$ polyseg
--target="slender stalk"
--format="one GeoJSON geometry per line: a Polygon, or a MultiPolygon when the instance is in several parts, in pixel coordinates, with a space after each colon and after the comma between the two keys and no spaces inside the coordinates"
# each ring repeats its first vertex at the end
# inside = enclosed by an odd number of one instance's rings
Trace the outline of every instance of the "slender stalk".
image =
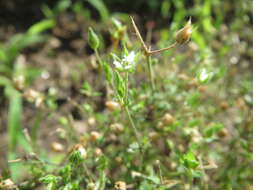
{"type": "Polygon", "coordinates": [[[129,76],[127,71],[126,73],[125,80],[125,100],[124,101],[125,105],[128,105],[128,80],[129,76]]]}
{"type": "MultiPolygon", "coordinates": [[[[95,51],[95,55],[99,63],[99,68],[100,66],[99,71],[102,72],[101,70],[103,70],[103,63],[101,58],[97,49],[93,50],[95,51]]],[[[107,93],[106,92],[106,97],[108,100],[109,97],[110,85],[108,81],[106,79],[105,81],[105,85],[107,93]]]]}
{"type": "Polygon", "coordinates": [[[157,53],[163,52],[164,51],[169,50],[175,47],[175,46],[179,43],[175,42],[171,45],[168,47],[156,50],[153,50],[153,51],[147,48],[147,47],[140,33],[138,28],[135,23],[133,17],[130,16],[131,21],[134,28],[136,34],[138,38],[141,43],[142,46],[144,50],[146,55],[151,55],[157,53]]]}
{"type": "Polygon", "coordinates": [[[125,106],[124,108],[126,112],[128,118],[130,122],[132,128],[134,132],[138,145],[141,153],[143,153],[142,147],[141,144],[140,136],[138,131],[133,120],[128,108],[128,106],[125,106]]]}
{"type": "Polygon", "coordinates": [[[159,174],[160,182],[162,185],[164,181],[163,178],[161,167],[160,161],[159,160],[158,164],[159,174]]]}
{"type": "Polygon", "coordinates": [[[149,50],[149,55],[150,55],[163,52],[164,51],[169,50],[173,48],[177,45],[177,42],[174,42],[173,44],[168,47],[156,50],[150,51],[149,50]]]}
{"type": "Polygon", "coordinates": [[[205,182],[204,177],[208,174],[206,174],[204,166],[202,160],[201,155],[198,160],[199,160],[200,164],[200,167],[204,175],[203,179],[201,180],[202,186],[204,190],[208,190],[209,189],[208,184],[205,182]]]}
{"type": "Polygon", "coordinates": [[[151,48],[148,48],[145,43],[140,33],[138,28],[135,23],[133,17],[130,16],[131,21],[137,37],[141,43],[143,50],[144,50],[147,61],[149,72],[150,81],[152,90],[153,93],[155,90],[155,86],[153,72],[151,61],[151,55],[158,53],[160,53],[164,51],[169,50],[173,48],[177,45],[177,42],[175,42],[171,45],[168,47],[152,51],[151,48]]]}
{"type": "Polygon", "coordinates": [[[143,48],[144,49],[146,54],[148,54],[148,52],[149,52],[147,47],[144,41],[143,40],[141,35],[134,21],[133,17],[130,16],[130,18],[132,22],[132,24],[135,30],[135,32],[141,43],[143,48]]]}
{"type": "Polygon", "coordinates": [[[152,58],[148,55],[146,56],[147,62],[149,73],[150,83],[151,85],[152,93],[154,93],[155,89],[154,77],[153,73],[153,69],[151,59],[152,58]]]}
{"type": "Polygon", "coordinates": [[[101,67],[102,67],[102,61],[97,49],[93,50],[95,51],[95,55],[101,67]]]}
{"type": "Polygon", "coordinates": [[[194,178],[192,174],[192,172],[191,172],[189,177],[190,179],[189,178],[190,182],[190,189],[188,190],[193,190],[193,182],[194,178]]]}

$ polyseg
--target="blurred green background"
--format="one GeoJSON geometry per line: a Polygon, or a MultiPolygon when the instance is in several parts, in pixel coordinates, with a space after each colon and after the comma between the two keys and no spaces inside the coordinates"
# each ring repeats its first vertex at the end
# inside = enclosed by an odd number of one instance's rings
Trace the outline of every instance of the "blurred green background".
{"type": "MultiPolygon", "coordinates": [[[[104,104],[107,97],[106,87],[99,74],[96,54],[88,44],[88,28],[92,27],[100,39],[99,53],[105,62],[112,63],[110,53],[120,54],[122,47],[118,40],[122,40],[128,48],[136,52],[140,50],[140,45],[136,39],[129,17],[133,16],[145,40],[154,49],[166,47],[174,41],[175,33],[191,18],[193,26],[193,33],[190,42],[172,52],[166,52],[153,58],[157,76],[156,80],[159,91],[154,96],[155,104],[146,99],[148,88],[146,82],[145,70],[141,65],[130,81],[133,89],[130,95],[133,100],[131,110],[147,141],[149,133],[156,132],[163,141],[154,142],[147,154],[147,164],[145,180],[140,182],[140,189],[152,189],[149,182],[157,180],[158,176],[154,171],[154,160],[159,159],[165,163],[161,168],[166,176],[201,185],[198,189],[207,187],[201,183],[208,183],[211,189],[252,189],[252,157],[253,117],[252,110],[253,102],[252,93],[253,77],[252,73],[253,47],[253,0],[78,0],[1,0],[0,5],[0,132],[2,143],[0,150],[0,163],[1,179],[10,177],[18,181],[26,178],[17,170],[27,171],[22,164],[10,164],[7,160],[14,160],[32,151],[36,152],[42,159],[57,162],[64,154],[58,155],[49,147],[57,139],[54,135],[57,128],[62,128],[70,134],[68,140],[59,138],[61,143],[67,146],[77,143],[71,128],[71,124],[77,125],[80,121],[87,123],[90,117],[94,117],[98,124],[96,130],[107,135],[108,131],[102,127],[117,121],[121,123],[121,115],[117,112],[112,114],[107,112],[104,104]],[[179,166],[195,164],[195,157],[187,149],[194,146],[204,158],[216,158],[219,166],[216,171],[207,172],[210,180],[207,180],[196,171],[196,180],[179,166]],[[46,108],[36,108],[15,86],[19,76],[24,76],[26,88],[36,89],[42,93],[46,108]],[[174,115],[176,122],[164,129],[156,129],[157,120],[169,110],[174,115]],[[191,138],[193,129],[197,128],[205,140],[196,146],[191,138]],[[24,128],[28,129],[31,139],[27,138],[24,128]],[[178,164],[176,169],[170,167],[171,163],[178,164]],[[218,134],[223,128],[227,130],[222,134],[218,134]],[[229,136],[225,141],[220,135],[229,136]],[[122,39],[118,32],[123,29],[122,39]],[[181,149],[176,146],[185,145],[181,149]]],[[[120,144],[104,145],[107,137],[100,144],[92,145],[90,149],[100,146],[104,148],[109,160],[121,155],[123,158],[124,166],[113,163],[109,173],[116,179],[120,174],[114,173],[115,167],[118,172],[123,172],[122,178],[131,183],[130,172],[138,166],[132,166],[132,162],[138,155],[133,156],[123,151],[128,145],[133,147],[131,130],[120,137],[120,144]]],[[[41,177],[48,173],[46,169],[35,164],[30,171],[41,177]]],[[[91,169],[94,165],[92,158],[89,163],[91,169]]]]}

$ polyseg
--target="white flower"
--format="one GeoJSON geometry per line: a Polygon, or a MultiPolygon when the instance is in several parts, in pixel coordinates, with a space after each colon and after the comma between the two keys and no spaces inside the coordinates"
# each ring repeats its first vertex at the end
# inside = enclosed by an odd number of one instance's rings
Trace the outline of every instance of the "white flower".
{"type": "Polygon", "coordinates": [[[115,66],[115,67],[119,69],[123,67],[121,66],[123,66],[121,62],[114,60],[113,63],[115,66]]]}
{"type": "Polygon", "coordinates": [[[134,62],[135,56],[136,56],[134,51],[131,51],[127,56],[123,56],[125,57],[121,60],[124,62],[127,62],[129,64],[133,64],[134,62]]]}
{"type": "Polygon", "coordinates": [[[124,55],[122,59],[123,60],[117,61],[119,60],[114,60],[113,63],[117,69],[118,69],[123,71],[132,69],[135,65],[135,61],[136,55],[134,51],[131,51],[128,55],[124,55]]]}

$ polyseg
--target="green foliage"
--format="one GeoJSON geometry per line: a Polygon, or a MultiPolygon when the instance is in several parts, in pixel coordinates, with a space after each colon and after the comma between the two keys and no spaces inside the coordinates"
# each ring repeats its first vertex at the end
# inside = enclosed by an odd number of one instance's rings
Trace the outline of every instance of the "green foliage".
{"type": "MultiPolygon", "coordinates": [[[[252,134],[253,130],[251,109],[253,104],[252,91],[252,76],[250,72],[251,49],[250,24],[253,4],[249,1],[241,2],[204,1],[194,0],[190,3],[185,1],[130,1],[98,0],[77,1],[59,0],[54,8],[43,5],[42,10],[46,18],[32,25],[26,32],[14,35],[5,43],[0,43],[0,86],[4,89],[2,95],[7,98],[0,105],[8,105],[8,118],[3,113],[3,121],[8,120],[8,154],[10,175],[1,175],[0,181],[10,178],[22,189],[44,188],[50,190],[76,190],[87,189],[101,190],[122,188],[151,190],[180,189],[247,189],[252,186],[252,172],[249,167],[252,163],[252,134]],[[160,54],[145,54],[138,38],[132,34],[133,28],[129,24],[131,20],[123,14],[109,13],[107,8],[114,8],[119,5],[130,10],[145,9],[145,13],[155,16],[152,22],[150,18],[134,16],[141,34],[148,47],[152,45],[152,50],[165,47],[174,42],[174,35],[191,16],[193,24],[192,38],[190,42],[160,54]],[[20,54],[33,47],[42,52],[42,63],[35,66],[49,68],[50,77],[46,79],[39,78],[33,85],[32,81],[42,72],[14,64],[20,54]],[[29,89],[43,89],[31,95],[39,95],[41,103],[38,107],[35,101],[29,101],[25,92],[29,89]],[[50,36],[61,39],[62,47],[54,48],[51,41],[47,43],[45,33],[50,36]],[[19,75],[25,75],[25,89],[17,89],[15,77],[19,75]],[[92,20],[93,13],[90,5],[97,10],[102,21],[92,20]],[[86,49],[86,42],[94,51],[86,49]],[[147,27],[141,26],[147,18],[147,27]],[[87,35],[87,43],[83,38],[82,34],[87,35]],[[24,135],[23,126],[28,129],[24,135]],[[71,46],[71,53],[66,50],[71,46]],[[66,57],[69,64],[64,63],[66,57]],[[76,69],[75,65],[83,65],[76,69]],[[112,15],[112,20],[107,19],[112,15]],[[72,73],[77,73],[74,78],[72,73]],[[119,183],[122,187],[115,186],[119,183]]],[[[28,52],[28,57],[37,58],[36,52],[28,52]]]]}
{"type": "Polygon", "coordinates": [[[49,190],[55,190],[56,188],[57,183],[61,178],[62,177],[51,175],[47,175],[47,176],[40,178],[40,181],[48,186],[47,187],[46,189],[49,190]]]}
{"type": "Polygon", "coordinates": [[[38,34],[54,27],[56,23],[55,24],[55,20],[51,19],[46,19],[44,20],[43,20],[35,24],[29,28],[28,33],[32,35],[33,34],[38,34]]]}
{"type": "Polygon", "coordinates": [[[194,152],[189,151],[191,152],[189,152],[186,154],[182,156],[181,161],[181,162],[185,168],[190,169],[196,169],[196,168],[199,164],[199,163],[196,158],[194,154],[192,153],[194,152]]]}
{"type": "Polygon", "coordinates": [[[106,6],[102,0],[85,0],[87,1],[95,8],[97,9],[100,15],[102,20],[105,21],[109,18],[109,14],[106,6]]]}

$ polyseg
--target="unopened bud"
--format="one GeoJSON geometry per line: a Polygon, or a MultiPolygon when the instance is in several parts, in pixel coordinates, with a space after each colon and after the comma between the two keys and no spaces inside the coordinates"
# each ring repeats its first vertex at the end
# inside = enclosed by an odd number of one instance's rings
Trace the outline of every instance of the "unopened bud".
{"type": "Polygon", "coordinates": [[[112,101],[107,101],[105,104],[107,108],[111,111],[114,111],[120,108],[120,106],[118,102],[112,101]]]}
{"type": "Polygon", "coordinates": [[[176,37],[176,41],[178,44],[182,44],[188,42],[191,36],[192,32],[191,18],[184,27],[177,32],[176,37]]]}
{"type": "Polygon", "coordinates": [[[88,43],[93,50],[96,50],[99,46],[99,39],[97,35],[93,30],[92,28],[89,28],[88,33],[88,43]]]}

